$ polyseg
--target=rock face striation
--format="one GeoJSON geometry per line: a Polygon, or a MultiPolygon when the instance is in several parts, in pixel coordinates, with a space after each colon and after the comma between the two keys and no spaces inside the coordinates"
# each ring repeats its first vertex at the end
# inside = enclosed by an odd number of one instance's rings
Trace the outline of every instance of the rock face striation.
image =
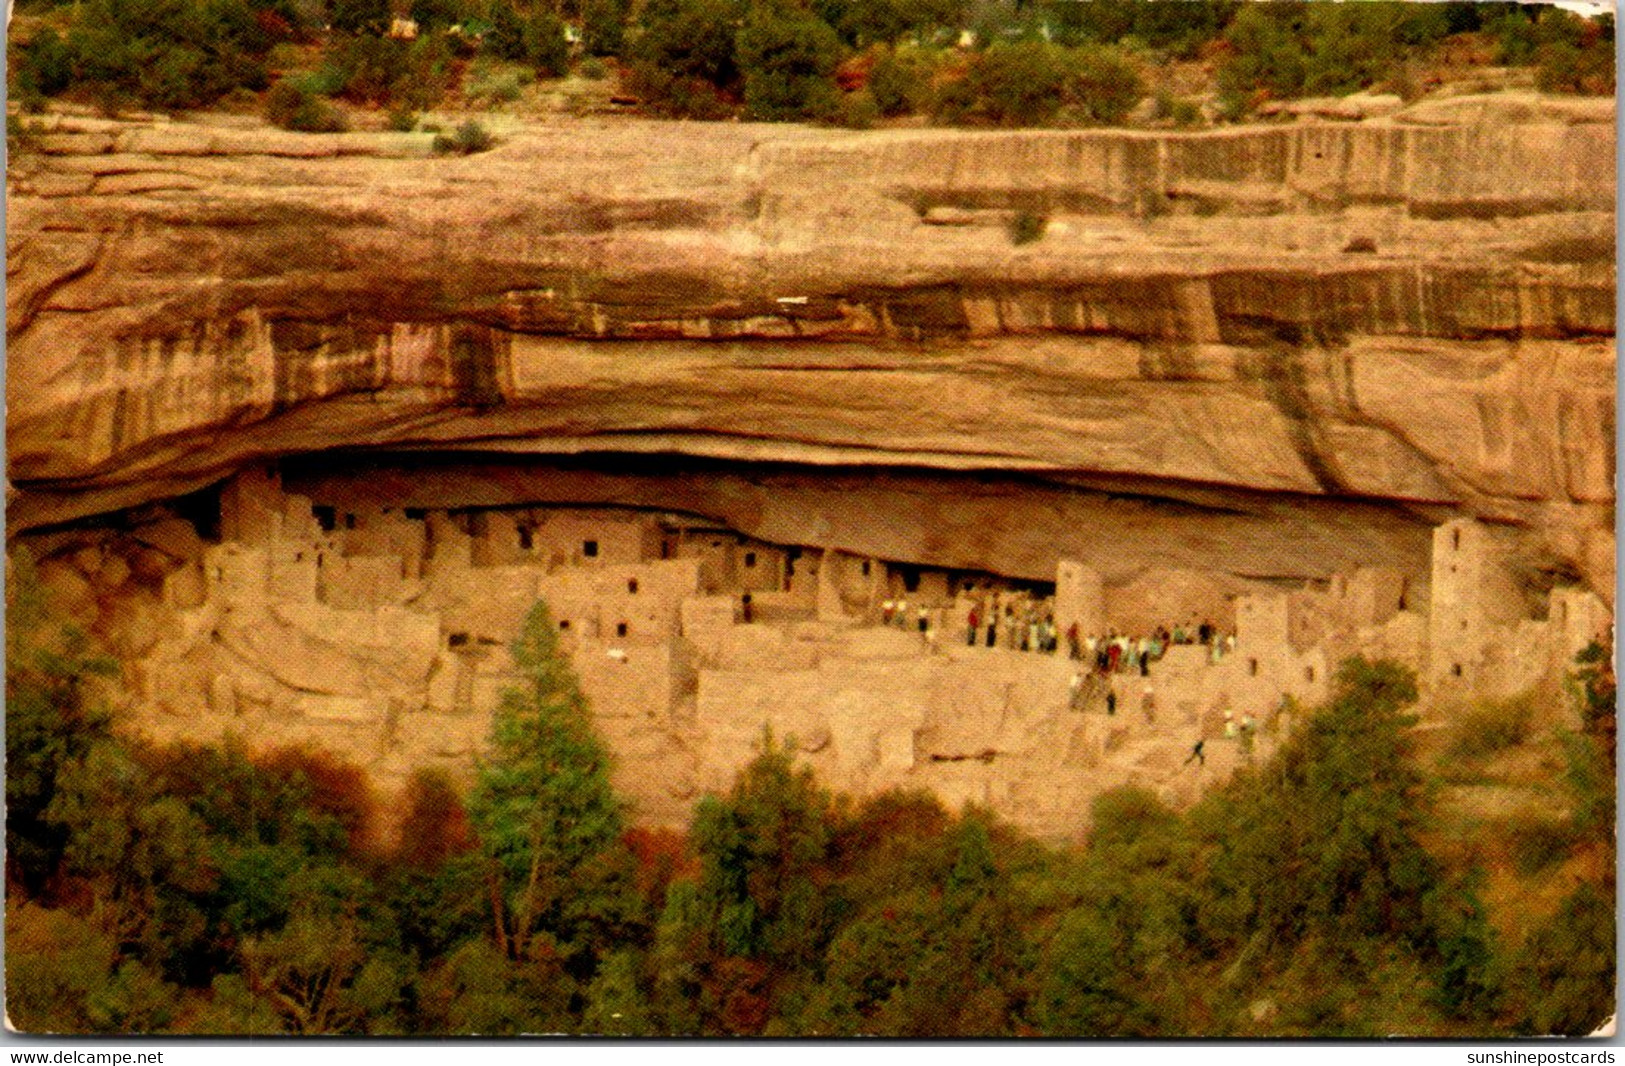
{"type": "MultiPolygon", "coordinates": [[[[1093,497],[1204,512],[1254,544],[1279,576],[1323,577],[1343,563],[1425,553],[1425,525],[1463,512],[1525,531],[1530,572],[1577,574],[1612,596],[1614,123],[1612,106],[1510,97],[1363,123],[1294,124],[1198,134],[1124,132],[838,132],[767,126],[582,123],[517,131],[483,156],[431,159],[415,135],[306,136],[181,123],[126,123],[61,116],[11,173],[8,284],[10,530],[17,531],[175,495],[211,483],[249,460],[347,448],[547,455],[656,453],[798,466],[1022,473],[1093,497]],[[1010,220],[1025,213],[1044,227],[1041,239],[1015,245],[1010,220]]],[[[1001,560],[994,536],[986,557],[950,561],[1044,576],[1054,559],[1001,560]]],[[[839,545],[934,562],[924,528],[891,545],[839,545]]],[[[1220,536],[1202,565],[1263,573],[1220,536]]],[[[749,533],[756,514],[726,513],[749,533]]]]}
{"type": "MultiPolygon", "coordinates": [[[[300,135],[200,122],[50,116],[8,174],[8,534],[34,544],[56,593],[126,659],[159,678],[193,670],[198,714],[276,716],[323,686],[276,674],[293,616],[330,657],[403,682],[397,706],[371,708],[372,680],[321,696],[318,718],[380,745],[401,719],[470,652],[447,627],[463,600],[456,582],[426,629],[394,582],[416,582],[433,549],[395,550],[389,565],[351,561],[343,530],[298,535],[340,569],[277,593],[276,555],[253,530],[210,530],[159,507],[251,469],[275,468],[304,502],[275,520],[305,530],[316,512],[451,516],[540,506],[686,515],[768,549],[878,566],[1051,583],[1064,559],[1099,577],[1110,617],[1150,616],[1175,588],[1228,596],[1384,567],[1407,611],[1425,610],[1441,522],[1472,518],[1493,532],[1506,595],[1542,613],[1552,587],[1581,585],[1614,602],[1614,103],[1505,95],[1425,103],[1369,122],[1308,121],[1204,133],[887,131],[859,133],[774,126],[581,121],[513,130],[485,155],[436,159],[422,135],[300,135]],[[425,630],[403,644],[384,622],[340,623],[335,589],[425,630]],[[231,566],[266,550],[272,591],[231,592],[231,566]],[[175,592],[181,571],[227,590],[212,597],[175,592]],[[83,519],[116,530],[98,542],[83,519]]],[[[743,754],[758,723],[736,706],[780,697],[790,682],[752,674],[750,654],[784,669],[785,649],[712,649],[715,662],[747,664],[709,687],[673,635],[671,715],[650,759],[686,750],[699,782],[734,758],[702,751],[711,719],[743,754]]],[[[833,629],[802,632],[806,684],[892,655],[818,600],[833,629]]],[[[911,743],[944,775],[981,772],[981,740],[925,745],[936,703],[889,664],[863,690],[923,700],[911,743]]],[[[805,728],[836,763],[851,758],[833,723],[866,716],[828,693],[833,711],[805,728]]],[[[954,671],[965,648],[919,672],[945,693],[970,691],[954,671]]],[[[983,700],[999,733],[1029,666],[983,700]]],[[[864,740],[866,757],[908,773],[903,738],[864,740]]],[[[1057,662],[1043,688],[1062,714],[1069,668],[1057,662]]],[[[186,717],[190,697],[151,696],[153,714],[186,717]]],[[[1293,675],[1322,685],[1331,663],[1291,660],[1293,675]]]]}

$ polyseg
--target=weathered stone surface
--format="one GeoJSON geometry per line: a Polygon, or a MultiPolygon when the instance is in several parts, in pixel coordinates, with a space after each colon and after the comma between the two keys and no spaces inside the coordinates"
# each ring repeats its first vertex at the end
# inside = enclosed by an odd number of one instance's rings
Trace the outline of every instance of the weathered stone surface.
{"type": "Polygon", "coordinates": [[[1438,97],[1420,101],[1404,109],[1398,116],[1402,122],[1437,125],[1458,125],[1478,123],[1512,125],[1543,121],[1577,124],[1614,124],[1615,108],[1612,98],[1597,98],[1550,96],[1525,91],[1438,97]]]}
{"type": "MultiPolygon", "coordinates": [[[[552,455],[649,453],[923,472],[907,498],[854,497],[910,515],[895,526],[828,504],[829,544],[880,556],[1043,575],[1054,562],[1032,505],[953,516],[929,470],[1023,473],[1078,487],[1078,540],[1134,541],[1117,579],[1165,546],[1168,566],[1311,578],[1378,553],[1417,568],[1428,522],[1466,512],[1523,529],[1530,567],[1577,571],[1612,597],[1614,128],[1603,104],[1507,94],[1408,109],[1380,122],[1304,123],[1203,133],[901,131],[857,134],[783,127],[582,122],[514,131],[490,154],[426,159],[412,136],[309,136],[199,124],[62,118],[8,177],[9,524],[13,532],[187,492],[254,460],[351,447],[552,455]],[[1051,220],[1042,240],[1014,247],[1002,225],[935,226],[942,219],[1021,211],[1051,220]],[[1204,515],[1215,537],[1180,535],[1174,515],[1204,515]],[[986,525],[986,543],[931,534],[986,525]],[[1357,237],[1377,253],[1344,254],[1357,237]]],[[[788,508],[725,506],[735,527],[790,544],[788,508]]]]}
{"type": "Polygon", "coordinates": [[[1059,558],[1075,558],[1115,581],[1126,582],[1148,567],[1216,568],[1256,578],[1302,578],[1323,564],[1332,570],[1399,561],[1426,583],[1429,528],[1415,513],[1377,501],[1329,500],[1312,495],[1247,492],[1142,481],[1001,476],[987,471],[931,471],[842,467],[813,471],[784,463],[741,471],[725,463],[693,463],[655,456],[624,456],[614,463],[585,456],[573,465],[531,464],[518,457],[416,458],[410,455],[348,462],[326,456],[302,461],[286,477],[290,489],[320,501],[348,501],[358,507],[422,507],[498,506],[517,502],[675,509],[710,518],[760,539],[1051,582],[1059,558]]]}

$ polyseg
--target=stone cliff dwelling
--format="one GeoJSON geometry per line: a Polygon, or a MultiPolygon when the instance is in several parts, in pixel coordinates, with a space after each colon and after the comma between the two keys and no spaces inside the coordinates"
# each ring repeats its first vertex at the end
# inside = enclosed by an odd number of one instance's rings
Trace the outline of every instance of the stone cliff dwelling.
{"type": "Polygon", "coordinates": [[[191,516],[148,517],[91,560],[58,553],[42,569],[48,587],[69,587],[81,569],[143,571],[150,581],[105,610],[103,628],[117,643],[122,633],[130,702],[126,719],[155,736],[198,738],[234,733],[260,743],[310,742],[359,762],[388,791],[403,784],[414,768],[438,764],[466,776],[488,733],[491,710],[513,676],[508,647],[533,604],[544,600],[587,695],[598,727],[617,756],[616,781],[646,821],[682,824],[698,791],[724,788],[769,730],[793,741],[829,785],[859,792],[922,785],[951,802],[987,803],[1034,832],[1075,832],[1092,796],[1111,786],[1136,782],[1182,803],[1284,734],[1295,706],[1312,705],[1326,694],[1336,664],[1347,655],[1389,656],[1423,676],[1432,706],[1554,687],[1577,650],[1607,635],[1609,608],[1593,592],[1555,587],[1532,618],[1528,596],[1513,580],[1494,528],[1463,518],[1434,530],[1427,573],[1365,566],[1318,583],[1222,582],[1195,571],[1149,571],[1119,585],[1079,560],[1057,559],[1053,583],[911,564],[836,549],[767,543],[697,516],[624,506],[381,507],[337,492],[346,482],[254,465],[192,501],[191,516]],[[1190,627],[1143,667],[1101,674],[1091,668],[1095,638],[1190,627]],[[127,621],[130,597],[142,602],[140,638],[127,621]],[[1074,660],[1067,640],[1086,634],[1091,650],[1074,660]],[[1204,738],[1207,758],[1190,766],[1185,755],[1204,738]]]}
{"type": "Polygon", "coordinates": [[[46,589],[123,663],[123,723],[160,736],[316,743],[358,761],[387,790],[425,764],[469,774],[509,670],[507,645],[531,605],[546,600],[642,821],[682,823],[701,791],[725,786],[769,726],[840,790],[918,784],[953,804],[976,800],[1045,835],[1077,834],[1098,791],[1136,781],[1182,803],[1276,740],[1294,706],[1316,701],[1347,654],[1389,655],[1420,671],[1425,729],[1474,701],[1534,690],[1560,715],[1562,669],[1591,638],[1611,639],[1614,578],[1614,101],[1504,93],[1427,98],[1360,121],[1302,118],[1199,132],[1120,130],[842,130],[743,123],[518,127],[480,156],[433,158],[426,143],[390,133],[300,134],[165,119],[52,112],[8,178],[8,539],[37,557],[46,589]],[[1072,626],[1082,639],[1118,636],[1163,645],[1148,667],[1075,680],[1072,626]],[[1010,225],[1025,212],[1045,217],[1041,238],[1015,244],[1010,225]],[[993,647],[968,633],[971,610],[998,623],[993,647]]]}

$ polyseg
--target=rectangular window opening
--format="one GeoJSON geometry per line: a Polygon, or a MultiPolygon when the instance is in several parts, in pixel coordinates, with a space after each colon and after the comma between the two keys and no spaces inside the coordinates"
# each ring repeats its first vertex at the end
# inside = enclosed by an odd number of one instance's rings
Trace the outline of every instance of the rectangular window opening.
{"type": "Polygon", "coordinates": [[[587,540],[583,542],[582,551],[583,556],[593,558],[598,556],[599,548],[599,543],[595,540],[587,540]]]}

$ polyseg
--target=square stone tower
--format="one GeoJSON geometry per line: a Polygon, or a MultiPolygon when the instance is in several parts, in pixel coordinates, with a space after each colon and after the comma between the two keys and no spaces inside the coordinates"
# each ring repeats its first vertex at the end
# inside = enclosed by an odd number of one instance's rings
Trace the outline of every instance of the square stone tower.
{"type": "Polygon", "coordinates": [[[1431,600],[1429,616],[1427,678],[1434,685],[1470,693],[1476,686],[1487,642],[1495,638],[1498,628],[1518,620],[1525,614],[1521,594],[1505,566],[1502,549],[1489,527],[1473,519],[1456,519],[1434,529],[1432,555],[1431,600]]]}
{"type": "Polygon", "coordinates": [[[250,465],[231,477],[222,487],[220,493],[221,536],[223,541],[247,545],[261,546],[283,536],[287,499],[283,492],[279,471],[272,465],[250,465]]]}

